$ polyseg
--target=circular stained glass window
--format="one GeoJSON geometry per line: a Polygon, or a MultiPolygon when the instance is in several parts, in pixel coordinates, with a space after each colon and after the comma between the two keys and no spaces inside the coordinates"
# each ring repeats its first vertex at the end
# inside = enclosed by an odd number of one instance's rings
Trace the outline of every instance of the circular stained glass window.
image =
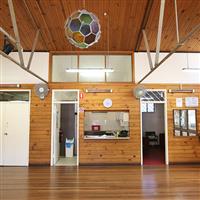
{"type": "Polygon", "coordinates": [[[100,30],[100,26],[98,18],[92,13],[85,10],[81,10],[74,12],[67,20],[65,24],[65,34],[69,41],[74,45],[79,48],[87,48],[90,46],[91,46],[99,40],[101,32],[100,30]]]}

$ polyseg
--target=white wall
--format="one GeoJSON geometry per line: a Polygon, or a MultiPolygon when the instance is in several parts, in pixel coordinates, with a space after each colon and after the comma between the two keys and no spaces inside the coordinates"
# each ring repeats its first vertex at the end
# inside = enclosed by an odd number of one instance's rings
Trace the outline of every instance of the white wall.
{"type": "MultiPolygon", "coordinates": [[[[200,71],[196,71],[190,72],[182,71],[182,67],[183,68],[187,67],[187,53],[175,53],[169,58],[157,69],[146,79],[141,83],[196,83],[200,83],[200,71]]],[[[136,82],[137,82],[150,71],[147,55],[146,53],[135,53],[135,78],[136,82]]],[[[188,53],[188,59],[189,67],[191,67],[200,68],[200,53],[188,53]]],[[[168,53],[160,53],[160,57],[159,62],[164,56],[168,53]]],[[[151,56],[154,64],[155,54],[156,53],[151,53],[151,56]]]]}
{"type": "MultiPolygon", "coordinates": [[[[42,81],[36,78],[32,75],[25,71],[8,59],[2,56],[0,58],[0,83],[5,84],[14,84],[37,83],[41,83],[42,81]]],[[[49,53],[43,52],[35,52],[32,61],[30,69],[35,73],[43,78],[43,79],[48,80],[48,75],[49,57],[49,53]]],[[[30,54],[30,52],[25,52],[23,53],[25,65],[27,65],[30,54]]],[[[17,52],[13,52],[9,55],[19,61],[19,57],[17,52]]]]}

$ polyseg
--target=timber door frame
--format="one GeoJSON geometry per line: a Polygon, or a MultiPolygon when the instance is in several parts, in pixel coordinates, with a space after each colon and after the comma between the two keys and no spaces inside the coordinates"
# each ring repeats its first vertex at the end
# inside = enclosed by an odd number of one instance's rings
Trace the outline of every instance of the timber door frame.
{"type": "Polygon", "coordinates": [[[167,90],[165,89],[147,89],[147,91],[163,91],[164,93],[165,100],[161,102],[157,101],[152,101],[146,102],[148,101],[142,101],[140,98],[140,122],[141,138],[141,164],[143,167],[143,132],[142,115],[142,104],[143,102],[148,103],[157,103],[164,104],[164,115],[165,131],[165,165],[169,165],[169,161],[168,146],[168,121],[167,104],[167,90]]]}
{"type": "Polygon", "coordinates": [[[51,124],[51,160],[50,165],[53,166],[57,166],[54,163],[54,131],[54,111],[53,113],[54,105],[57,104],[72,104],[77,105],[77,117],[76,122],[77,128],[76,126],[77,134],[77,167],[79,164],[79,90],[75,89],[52,89],[52,101],[51,124]],[[77,92],[77,101],[54,101],[55,93],[56,92],[77,92]]]}

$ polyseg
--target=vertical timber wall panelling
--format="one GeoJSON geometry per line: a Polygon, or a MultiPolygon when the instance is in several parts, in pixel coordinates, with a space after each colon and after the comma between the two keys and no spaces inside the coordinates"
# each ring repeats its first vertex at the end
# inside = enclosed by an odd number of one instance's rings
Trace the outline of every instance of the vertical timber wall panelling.
{"type": "Polygon", "coordinates": [[[169,140],[169,162],[172,163],[199,163],[200,161],[200,141],[198,137],[175,137],[173,133],[173,109],[181,109],[176,107],[176,98],[183,98],[183,109],[197,109],[197,130],[199,134],[200,132],[200,106],[193,108],[194,107],[191,108],[185,107],[185,97],[199,97],[200,99],[200,93],[198,92],[199,93],[189,94],[168,94],[168,128],[169,136],[168,134],[169,140]]]}
{"type": "MultiPolygon", "coordinates": [[[[80,164],[87,164],[116,163],[136,164],[140,163],[140,111],[139,100],[136,100],[133,96],[133,92],[134,84],[92,84],[72,84],[49,84],[50,89],[79,89],[84,92],[86,88],[109,88],[113,89],[113,93],[101,94],[85,93],[84,98],[80,102],[80,107],[82,107],[86,110],[106,110],[102,104],[104,98],[111,98],[113,101],[113,107],[107,110],[129,110],[130,114],[130,140],[83,140],[84,122],[84,114],[80,112],[80,164]]],[[[51,94],[50,92],[44,101],[35,96],[34,92],[32,89],[31,108],[30,154],[30,164],[50,164],[51,139],[51,94]]],[[[198,137],[182,137],[178,138],[173,136],[173,111],[176,107],[176,97],[197,96],[200,98],[200,85],[183,85],[184,88],[193,88],[198,91],[198,93],[190,94],[167,94],[168,98],[168,123],[169,145],[169,163],[186,162],[200,162],[200,143],[198,137]]],[[[173,89],[178,87],[178,85],[171,84],[171,85],[146,84],[145,87],[155,89],[173,89]]],[[[198,133],[200,129],[200,107],[197,108],[198,115],[197,119],[198,125],[198,133]]],[[[32,88],[33,90],[33,85],[23,85],[23,89],[32,88]]]]}
{"type": "Polygon", "coordinates": [[[31,98],[31,112],[30,133],[30,144],[29,161],[30,165],[33,164],[49,164],[50,162],[51,142],[51,93],[49,93],[47,97],[43,100],[40,100],[35,94],[34,89],[32,89],[31,98]]]}
{"type": "Polygon", "coordinates": [[[113,88],[113,93],[86,93],[84,99],[80,101],[80,106],[87,110],[128,110],[130,118],[129,126],[130,130],[130,139],[126,140],[83,140],[84,134],[84,113],[80,113],[80,164],[117,163],[127,164],[129,163],[136,164],[140,164],[140,120],[139,116],[140,110],[140,106],[139,101],[134,98],[131,87],[117,85],[106,88],[113,88]],[[111,98],[113,102],[113,106],[109,109],[104,108],[103,101],[106,98],[111,98]]]}

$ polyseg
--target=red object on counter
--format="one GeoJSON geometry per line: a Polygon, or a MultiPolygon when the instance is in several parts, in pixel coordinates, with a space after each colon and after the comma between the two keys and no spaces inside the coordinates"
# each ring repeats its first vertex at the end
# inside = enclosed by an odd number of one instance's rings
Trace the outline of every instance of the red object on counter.
{"type": "Polygon", "coordinates": [[[92,125],[92,131],[100,131],[100,125],[92,125]]]}

